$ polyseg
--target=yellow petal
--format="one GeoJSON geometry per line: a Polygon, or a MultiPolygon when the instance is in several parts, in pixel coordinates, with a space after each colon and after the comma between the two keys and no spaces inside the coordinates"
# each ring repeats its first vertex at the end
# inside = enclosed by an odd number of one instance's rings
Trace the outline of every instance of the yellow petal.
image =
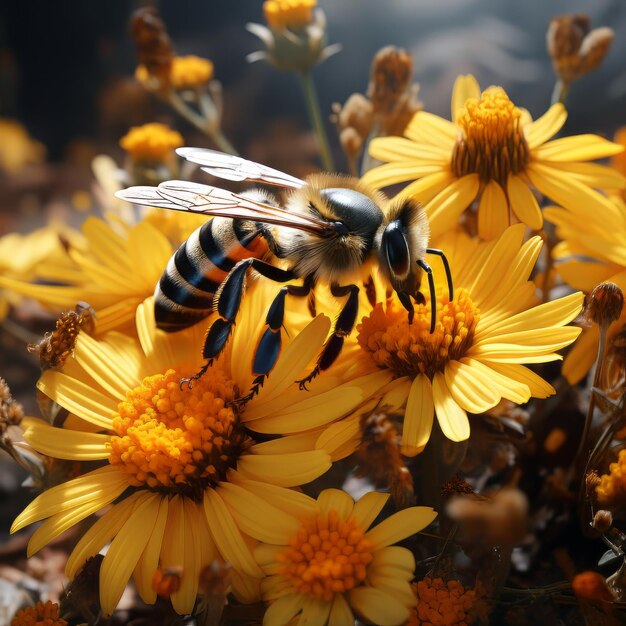
{"type": "Polygon", "coordinates": [[[115,504],[86,531],[74,548],[67,561],[65,571],[67,577],[72,580],[88,559],[98,554],[103,547],[108,544],[127,521],[132,511],[137,504],[150,494],[146,492],[135,492],[135,493],[115,504]]]}
{"type": "MultiPolygon", "coordinates": [[[[237,469],[244,477],[261,480],[276,485],[284,487],[293,487],[308,483],[326,472],[332,466],[328,453],[323,450],[310,450],[312,451],[278,455],[262,455],[250,454],[240,457],[237,463],[237,469]]],[[[253,447],[250,452],[255,452],[253,447]]]]}
{"type": "Polygon", "coordinates": [[[624,151],[624,147],[619,144],[607,140],[597,135],[589,134],[559,138],[539,146],[533,150],[533,157],[540,160],[559,161],[584,161],[610,157],[620,153],[624,151]]]}
{"type": "Polygon", "coordinates": [[[445,381],[449,390],[457,404],[464,410],[472,413],[479,414],[496,405],[500,399],[499,395],[490,383],[490,379],[485,374],[483,370],[478,369],[474,370],[469,366],[459,361],[450,361],[446,366],[444,372],[445,381]]]}
{"type": "Polygon", "coordinates": [[[237,485],[229,483],[221,483],[217,489],[219,495],[223,499],[242,532],[260,541],[267,543],[279,545],[285,545],[289,538],[299,529],[299,522],[296,518],[273,506],[257,495],[237,485]]]}
{"type": "Polygon", "coordinates": [[[109,435],[75,431],[54,427],[42,421],[32,420],[24,433],[24,440],[36,450],[49,456],[60,459],[89,461],[109,458],[109,450],[108,444],[111,438],[109,435]]]}
{"type": "Polygon", "coordinates": [[[431,381],[423,374],[419,374],[414,380],[409,391],[403,424],[401,450],[404,455],[413,456],[426,445],[430,437],[434,415],[434,408],[431,381]]]}
{"type": "Polygon", "coordinates": [[[352,514],[361,529],[367,530],[378,516],[389,499],[389,494],[373,491],[365,494],[354,504],[354,508],[352,514]]]}
{"type": "Polygon", "coordinates": [[[112,419],[118,414],[117,407],[119,400],[108,395],[102,393],[93,387],[61,372],[53,370],[48,370],[43,373],[37,384],[37,388],[50,398],[71,412],[91,423],[106,429],[111,429],[112,419]]]}
{"type": "Polygon", "coordinates": [[[623,174],[613,168],[595,163],[583,162],[584,163],[549,161],[550,167],[560,170],[566,171],[569,175],[574,177],[581,183],[599,189],[610,190],[620,190],[624,188],[626,180],[623,174]]]}
{"type": "Polygon", "coordinates": [[[366,538],[372,542],[376,550],[392,545],[409,537],[422,530],[435,520],[437,514],[432,507],[410,507],[398,512],[387,518],[366,533],[366,538]]]}
{"type": "Polygon", "coordinates": [[[119,531],[111,543],[100,569],[100,602],[105,616],[111,615],[117,606],[128,581],[147,543],[154,526],[159,507],[160,496],[152,494],[142,500],[141,504],[134,509],[127,521],[119,531]]]}
{"type": "Polygon", "coordinates": [[[450,154],[460,132],[459,128],[453,123],[441,117],[426,111],[419,111],[413,117],[405,130],[405,136],[418,143],[434,144],[444,149],[449,149],[450,154]]]}
{"type": "Polygon", "coordinates": [[[478,212],[478,231],[481,238],[487,240],[498,238],[510,224],[510,213],[507,199],[502,188],[496,181],[492,180],[485,186],[481,195],[478,212]]]}
{"type": "Polygon", "coordinates": [[[126,476],[116,468],[109,466],[105,466],[49,489],[36,497],[16,519],[11,528],[12,533],[32,523],[66,510],[96,502],[100,507],[112,501],[122,493],[129,486],[126,476]]]}
{"type": "Polygon", "coordinates": [[[360,586],[349,591],[349,600],[352,607],[368,621],[379,626],[398,626],[405,623],[409,615],[409,609],[389,594],[372,587],[360,586]]]}
{"type": "Polygon", "coordinates": [[[151,224],[147,222],[141,222],[130,228],[126,245],[127,256],[139,282],[154,287],[162,274],[173,252],[172,247],[166,236],[151,224]]]}
{"type": "Polygon", "coordinates": [[[397,546],[389,546],[377,551],[376,551],[371,562],[371,566],[377,569],[381,569],[394,568],[405,572],[406,580],[410,580],[413,576],[415,568],[415,558],[410,550],[397,546]]]}
{"type": "Polygon", "coordinates": [[[231,590],[236,600],[243,604],[252,604],[261,601],[260,580],[246,575],[240,574],[237,570],[232,570],[230,574],[231,575],[232,585],[231,590]]]}
{"type": "MultiPolygon", "coordinates": [[[[436,163],[423,162],[412,158],[412,160],[399,162],[394,161],[380,166],[375,167],[365,173],[362,180],[366,184],[377,189],[398,183],[420,179],[426,176],[440,172],[442,168],[442,164],[435,162],[436,163]]],[[[396,141],[398,138],[382,138],[374,141],[386,142],[384,141],[396,141]]],[[[379,153],[389,153],[388,149],[378,150],[379,153]]]]}
{"type": "MultiPolygon", "coordinates": [[[[449,162],[450,158],[450,152],[438,146],[432,145],[419,144],[409,139],[400,137],[382,137],[371,140],[369,151],[370,155],[377,160],[394,162],[403,161],[411,161],[417,165],[425,165],[428,163],[441,163],[449,162]]],[[[409,179],[414,179],[418,176],[410,176],[409,179]]]]}
{"type": "Polygon", "coordinates": [[[220,497],[217,492],[212,489],[206,489],[203,503],[206,516],[210,530],[214,538],[217,547],[224,559],[232,564],[234,568],[254,577],[262,577],[263,573],[257,565],[224,501],[220,497]]]}
{"type": "Polygon", "coordinates": [[[599,332],[598,327],[594,325],[590,328],[585,330],[569,352],[562,367],[562,373],[571,385],[579,382],[591,368],[595,359],[599,337],[599,332]]]}
{"type": "Polygon", "coordinates": [[[329,625],[338,626],[354,626],[355,618],[349,605],[343,594],[335,594],[333,600],[328,622],[329,625]]]}
{"type": "Polygon", "coordinates": [[[521,222],[528,225],[533,230],[539,230],[543,224],[543,217],[539,205],[535,196],[527,185],[517,176],[512,175],[508,177],[507,186],[507,191],[510,207],[521,222]]]}
{"type": "Polygon", "coordinates": [[[533,397],[542,398],[546,398],[556,393],[555,389],[550,384],[528,368],[522,365],[510,363],[490,363],[492,369],[509,378],[515,380],[522,382],[528,386],[533,397]]]}
{"type": "Polygon", "coordinates": [[[159,507],[156,513],[154,525],[151,532],[146,545],[137,565],[134,572],[134,581],[138,592],[144,602],[148,604],[152,604],[156,602],[157,595],[152,583],[154,575],[158,567],[161,550],[168,514],[169,504],[167,498],[161,497],[159,503],[159,507]]]}
{"type": "Polygon", "coordinates": [[[451,118],[453,122],[458,123],[459,112],[465,105],[466,101],[471,98],[480,99],[481,93],[479,83],[473,75],[470,74],[466,75],[459,75],[455,81],[452,92],[451,103],[451,118]]]}
{"type": "Polygon", "coordinates": [[[459,217],[464,210],[468,208],[479,192],[480,182],[477,174],[470,174],[454,180],[449,184],[424,207],[429,218],[431,229],[431,237],[435,238],[447,230],[455,226],[459,217]]]}
{"type": "Polygon", "coordinates": [[[446,383],[444,375],[440,372],[436,372],[432,381],[433,395],[435,410],[439,424],[444,435],[449,439],[456,442],[463,441],[469,437],[470,431],[469,422],[466,413],[457,403],[454,399],[446,383]]]}
{"type": "Polygon", "coordinates": [[[390,595],[404,606],[409,607],[413,606],[415,602],[415,596],[408,581],[401,578],[395,575],[396,571],[385,572],[372,568],[372,572],[368,574],[368,585],[390,595]]]}
{"type": "Polygon", "coordinates": [[[303,595],[294,593],[290,595],[286,595],[271,603],[265,612],[263,619],[263,626],[282,626],[287,625],[290,621],[295,616],[301,611],[305,599],[303,595]]]}
{"type": "Polygon", "coordinates": [[[327,514],[332,510],[338,513],[340,519],[347,520],[352,513],[355,505],[354,501],[345,491],[337,489],[325,489],[320,494],[317,499],[320,511],[327,514]]]}
{"type": "Polygon", "coordinates": [[[511,379],[495,370],[493,366],[498,364],[492,363],[486,364],[476,359],[468,357],[464,357],[461,362],[466,364],[474,370],[482,371],[484,376],[488,379],[495,392],[502,397],[510,400],[519,404],[527,403],[531,396],[530,388],[525,383],[511,379]]]}
{"type": "Polygon", "coordinates": [[[331,606],[331,602],[323,599],[318,599],[309,597],[305,597],[302,607],[302,613],[298,622],[298,626],[326,626],[330,611],[331,606]]]}
{"type": "Polygon", "coordinates": [[[332,461],[336,461],[352,453],[356,448],[360,441],[360,424],[357,416],[350,416],[339,421],[325,428],[315,444],[316,449],[322,449],[328,452],[331,456],[332,461]]]}
{"type": "Polygon", "coordinates": [[[528,145],[531,150],[535,149],[556,134],[563,126],[567,118],[567,112],[565,108],[560,102],[550,107],[544,115],[524,127],[524,132],[528,145]]]}

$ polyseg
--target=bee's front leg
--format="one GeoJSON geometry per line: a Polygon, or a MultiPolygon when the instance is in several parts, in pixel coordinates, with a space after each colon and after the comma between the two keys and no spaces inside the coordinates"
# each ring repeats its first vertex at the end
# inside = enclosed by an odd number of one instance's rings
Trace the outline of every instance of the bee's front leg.
{"type": "Polygon", "coordinates": [[[333,296],[338,297],[348,296],[348,299],[338,316],[333,329],[333,334],[325,345],[319,357],[316,365],[313,371],[303,379],[297,381],[301,389],[306,389],[306,384],[310,382],[321,372],[329,368],[335,361],[339,355],[342,349],[345,337],[351,333],[355,323],[358,312],[358,303],[359,287],[353,284],[344,286],[333,284],[331,287],[331,292],[333,296]]]}

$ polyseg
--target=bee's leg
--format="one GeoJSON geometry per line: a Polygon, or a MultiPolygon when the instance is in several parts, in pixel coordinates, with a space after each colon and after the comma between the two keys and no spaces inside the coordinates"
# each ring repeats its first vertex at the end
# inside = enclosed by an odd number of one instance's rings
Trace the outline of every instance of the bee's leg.
{"type": "Polygon", "coordinates": [[[414,306],[412,301],[408,292],[404,291],[396,292],[401,303],[408,313],[408,324],[411,325],[413,321],[414,317],[414,306]]]}
{"type": "Polygon", "coordinates": [[[453,284],[450,266],[446,256],[444,252],[440,249],[426,248],[426,253],[436,255],[441,257],[445,272],[446,272],[447,283],[449,295],[449,300],[452,301],[453,299],[453,284]]]}
{"type": "Polygon", "coordinates": [[[286,296],[306,297],[311,292],[314,282],[308,278],[303,285],[289,285],[281,288],[278,294],[270,306],[266,318],[267,327],[257,347],[253,362],[253,372],[255,376],[249,393],[236,401],[240,405],[248,402],[259,392],[265,380],[275,365],[281,349],[281,330],[284,319],[284,306],[286,296]]]}
{"type": "Polygon", "coordinates": [[[205,373],[212,363],[222,352],[230,336],[241,301],[245,284],[246,271],[251,267],[262,275],[276,282],[286,282],[296,277],[293,271],[275,267],[270,264],[255,258],[249,258],[238,262],[232,269],[222,283],[215,296],[215,308],[220,318],[214,321],[207,333],[203,349],[203,357],[208,362],[191,378],[181,380],[181,385],[185,383],[191,385],[205,373]]]}
{"type": "Polygon", "coordinates": [[[301,390],[306,388],[306,384],[310,382],[321,372],[327,369],[332,365],[339,355],[343,346],[344,338],[351,333],[355,323],[358,311],[358,301],[359,287],[353,284],[344,286],[333,284],[331,287],[331,292],[333,296],[338,297],[349,296],[347,301],[336,319],[332,335],[325,345],[319,357],[316,365],[313,371],[303,379],[297,381],[301,390]]]}
{"type": "Polygon", "coordinates": [[[431,312],[431,317],[430,334],[434,333],[436,322],[436,311],[437,305],[435,288],[433,276],[432,272],[432,268],[423,260],[419,259],[417,263],[426,273],[428,278],[430,294],[431,312]]]}

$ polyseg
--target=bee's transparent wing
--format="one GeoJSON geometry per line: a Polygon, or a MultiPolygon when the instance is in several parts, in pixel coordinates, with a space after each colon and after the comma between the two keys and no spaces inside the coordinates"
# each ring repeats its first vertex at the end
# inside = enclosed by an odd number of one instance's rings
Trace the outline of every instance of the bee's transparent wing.
{"type": "Polygon", "coordinates": [[[237,219],[242,219],[288,227],[307,231],[322,237],[328,237],[335,234],[335,229],[332,223],[302,214],[295,213],[254,200],[217,187],[184,181],[166,181],[157,187],[137,186],[116,192],[116,196],[126,201],[148,206],[237,219]]]}
{"type": "Polygon", "coordinates": [[[177,154],[189,161],[200,165],[202,170],[219,178],[234,181],[250,181],[291,188],[302,188],[306,183],[302,180],[280,171],[261,164],[228,154],[208,149],[185,147],[176,150],[177,154]]]}

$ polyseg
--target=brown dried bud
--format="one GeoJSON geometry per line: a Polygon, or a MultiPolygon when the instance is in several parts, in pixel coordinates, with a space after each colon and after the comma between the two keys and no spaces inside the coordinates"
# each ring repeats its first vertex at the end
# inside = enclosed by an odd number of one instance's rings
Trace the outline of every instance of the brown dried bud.
{"type": "Polygon", "coordinates": [[[620,317],[624,303],[624,298],[622,290],[616,284],[609,282],[603,282],[595,287],[587,299],[586,313],[587,317],[600,326],[608,326],[620,317]]]}
{"type": "Polygon", "coordinates": [[[600,573],[591,571],[585,571],[575,576],[572,581],[572,588],[577,597],[586,600],[592,600],[614,602],[614,597],[609,588],[605,579],[600,573]]]}
{"type": "Polygon", "coordinates": [[[373,118],[373,110],[371,102],[360,93],[353,93],[342,107],[340,107],[336,118],[339,129],[342,130],[349,128],[353,128],[360,137],[365,141],[371,130],[373,118]]]}
{"type": "Polygon", "coordinates": [[[442,496],[446,498],[461,494],[474,494],[475,492],[471,485],[457,474],[456,474],[443,483],[440,489],[442,496]]]}
{"type": "Polygon", "coordinates": [[[94,322],[95,314],[92,308],[86,303],[78,303],[74,311],[70,311],[63,313],[56,323],[55,330],[51,333],[47,333],[39,344],[33,344],[28,347],[29,351],[39,354],[41,370],[62,367],[67,359],[73,352],[76,340],[80,331],[92,333],[94,329],[94,322]]]}
{"type": "Polygon", "coordinates": [[[377,52],[372,62],[370,79],[367,94],[373,105],[375,112],[385,114],[392,110],[400,96],[407,90],[410,83],[413,71],[412,57],[405,50],[392,46],[386,46],[377,52]]]}
{"type": "Polygon", "coordinates": [[[142,7],[132,14],[130,22],[130,30],[136,45],[139,65],[144,66],[149,74],[159,80],[161,84],[167,84],[169,80],[171,67],[174,53],[172,44],[164,24],[157,11],[154,7],[142,7]]]}
{"type": "MultiPolygon", "coordinates": [[[[613,336],[608,338],[607,352],[601,374],[600,386],[608,396],[617,400],[622,397],[626,383],[626,325],[622,325],[620,329],[613,336]]],[[[617,438],[622,439],[621,432],[616,434],[617,438]]]]}
{"type": "Polygon", "coordinates": [[[231,584],[232,578],[232,566],[228,563],[221,562],[216,560],[212,562],[201,570],[199,578],[199,593],[206,596],[225,597],[226,594],[231,584]]]}
{"type": "Polygon", "coordinates": [[[363,147],[364,141],[363,139],[353,127],[349,127],[344,129],[340,132],[339,139],[344,152],[348,158],[353,160],[356,159],[361,152],[363,147]]]}
{"type": "Polygon", "coordinates": [[[601,482],[600,476],[596,470],[592,470],[585,475],[585,481],[587,493],[592,493],[595,489],[601,482]]]}
{"type": "Polygon", "coordinates": [[[599,532],[604,533],[608,531],[611,527],[613,523],[613,517],[610,511],[601,509],[596,512],[593,519],[592,524],[593,528],[599,532]]]}
{"type": "Polygon", "coordinates": [[[155,571],[152,580],[152,588],[160,597],[167,598],[180,589],[182,574],[183,576],[183,571],[182,567],[172,567],[164,569],[160,568],[155,571]]]}
{"type": "Polygon", "coordinates": [[[614,34],[610,28],[604,27],[591,30],[590,18],[586,14],[558,15],[551,21],[547,34],[547,46],[552,59],[554,70],[560,79],[566,83],[570,82],[597,68],[607,54],[612,42],[614,34]]]}
{"type": "Polygon", "coordinates": [[[4,434],[9,426],[19,425],[25,415],[21,404],[14,400],[9,387],[4,379],[0,377],[0,434],[4,434]]]}

